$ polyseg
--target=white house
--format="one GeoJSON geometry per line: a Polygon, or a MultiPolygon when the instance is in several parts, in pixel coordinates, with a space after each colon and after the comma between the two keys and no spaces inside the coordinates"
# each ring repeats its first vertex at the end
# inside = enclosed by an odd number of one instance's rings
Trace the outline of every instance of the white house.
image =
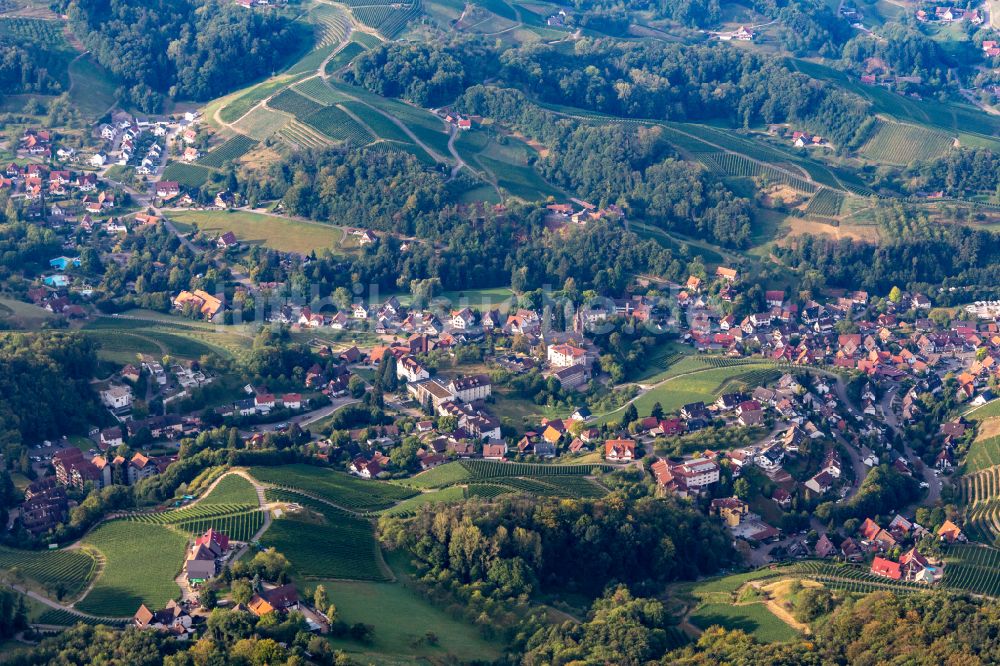
{"type": "Polygon", "coordinates": [[[117,410],[127,408],[131,406],[133,398],[131,388],[127,386],[115,385],[101,392],[100,395],[102,402],[112,410],[117,410]]]}

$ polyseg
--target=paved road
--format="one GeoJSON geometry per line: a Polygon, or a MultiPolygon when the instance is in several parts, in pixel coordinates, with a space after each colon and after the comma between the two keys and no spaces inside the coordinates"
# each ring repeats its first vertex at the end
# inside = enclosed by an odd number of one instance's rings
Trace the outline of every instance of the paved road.
{"type": "MultiPolygon", "coordinates": [[[[918,506],[927,504],[932,505],[936,504],[940,499],[942,484],[940,477],[936,475],[932,467],[921,464],[923,481],[928,484],[927,495],[923,500],[906,507],[906,511],[913,511],[918,506]]],[[[901,427],[894,408],[895,399],[898,393],[899,387],[895,385],[886,390],[880,402],[880,406],[885,422],[894,433],[900,433],[901,427]]],[[[904,452],[908,459],[914,462],[920,459],[903,438],[904,452]]]]}
{"type": "Polygon", "coordinates": [[[248,429],[241,430],[241,435],[245,437],[250,437],[256,432],[273,432],[276,430],[275,426],[281,424],[297,424],[303,428],[332,414],[342,407],[360,402],[360,400],[350,397],[345,397],[341,398],[334,398],[329,405],[273,423],[257,425],[256,430],[248,429]]]}

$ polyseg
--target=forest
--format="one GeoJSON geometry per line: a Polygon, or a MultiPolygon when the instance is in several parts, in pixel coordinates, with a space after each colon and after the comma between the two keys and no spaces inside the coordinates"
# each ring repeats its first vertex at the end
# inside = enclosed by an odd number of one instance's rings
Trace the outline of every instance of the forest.
{"type": "Polygon", "coordinates": [[[0,42],[0,94],[21,94],[26,93],[57,94],[62,90],[62,86],[53,74],[59,66],[57,55],[48,50],[30,44],[6,43],[0,42]]]}
{"type": "Polygon", "coordinates": [[[937,159],[911,164],[902,174],[905,186],[912,191],[941,191],[950,196],[965,197],[983,193],[992,195],[1000,198],[1000,156],[987,148],[962,148],[950,151],[937,159]]]}
{"type": "MultiPolygon", "coordinates": [[[[323,221],[351,220],[351,224],[421,239],[402,252],[399,240],[386,236],[359,256],[348,258],[322,254],[305,267],[282,265],[278,253],[253,249],[249,260],[250,276],[257,281],[291,280],[293,284],[319,284],[325,297],[337,287],[350,287],[352,281],[406,289],[412,280],[439,278],[444,289],[475,288],[515,284],[518,290],[532,290],[547,285],[561,286],[571,277],[580,284],[591,284],[601,293],[621,294],[635,272],[647,272],[680,280],[692,258],[624,230],[621,221],[609,218],[560,235],[547,232],[543,225],[544,209],[512,203],[505,207],[471,206],[458,203],[458,194],[470,185],[461,176],[449,182],[443,173],[425,169],[414,157],[401,153],[331,149],[300,152],[273,166],[265,176],[241,181],[239,185],[282,200],[288,212],[323,221]]],[[[683,183],[691,176],[676,168],[678,183],[683,183]]]]}
{"type": "Polygon", "coordinates": [[[98,405],[97,396],[88,382],[97,369],[96,349],[92,340],[77,334],[52,332],[36,334],[0,334],[0,406],[0,446],[53,439],[64,434],[85,432],[88,423],[101,423],[103,409],[98,405]]]}
{"type": "Polygon", "coordinates": [[[536,162],[536,167],[547,180],[560,185],[601,206],[616,204],[621,206],[627,216],[641,218],[663,228],[695,237],[707,237],[724,246],[744,247],[749,243],[751,231],[750,201],[734,195],[719,181],[705,171],[681,160],[669,145],[662,128],[621,125],[590,125],[564,117],[533,104],[518,90],[477,85],[469,88],[455,104],[462,112],[489,117],[548,146],[550,153],[536,162]]]}
{"type": "Polygon", "coordinates": [[[299,48],[303,38],[284,13],[247,11],[224,0],[63,0],[59,8],[68,14],[75,31],[99,62],[123,82],[123,92],[129,102],[146,112],[157,112],[162,106],[165,96],[178,99],[207,100],[278,69],[299,48]]]}
{"type": "MultiPolygon", "coordinates": [[[[787,245],[775,247],[775,254],[789,266],[833,286],[862,288],[886,294],[894,286],[920,291],[938,290],[942,287],[973,287],[995,285],[1000,279],[1000,249],[991,232],[958,224],[938,224],[900,204],[879,208],[877,216],[884,240],[877,244],[846,239],[837,240],[806,236],[787,245]]],[[[972,300],[967,292],[962,298],[972,300]]]]}
{"type": "Polygon", "coordinates": [[[418,563],[423,583],[463,604],[476,595],[502,604],[535,593],[575,593],[594,598],[620,582],[636,592],[657,593],[666,582],[691,578],[710,573],[732,562],[734,555],[723,529],[693,508],[677,500],[645,496],[644,486],[633,484],[603,499],[570,501],[526,497],[502,498],[487,502],[475,501],[422,512],[412,519],[382,518],[379,528],[380,537],[389,549],[403,549],[418,563]]]}

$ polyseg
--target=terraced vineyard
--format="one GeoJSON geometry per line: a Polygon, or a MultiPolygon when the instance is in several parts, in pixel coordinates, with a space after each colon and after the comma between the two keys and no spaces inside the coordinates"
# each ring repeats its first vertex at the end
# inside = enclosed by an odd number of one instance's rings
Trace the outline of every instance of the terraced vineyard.
{"type": "MultiPolygon", "coordinates": [[[[1000,466],[992,466],[961,476],[958,481],[959,499],[965,506],[965,523],[963,528],[970,540],[992,545],[1000,543],[1000,466]]],[[[987,444],[990,440],[973,443],[974,447],[987,444]]],[[[972,457],[971,453],[967,460],[967,468],[972,457]]]]}
{"type": "Polygon", "coordinates": [[[313,128],[297,121],[291,121],[276,134],[281,139],[294,147],[315,148],[321,148],[330,144],[329,140],[318,132],[313,128]]]}
{"type": "Polygon", "coordinates": [[[242,135],[236,135],[214,149],[197,161],[199,165],[211,168],[220,168],[228,162],[234,161],[238,159],[255,148],[258,143],[255,139],[242,135]]]}
{"type": "Polygon", "coordinates": [[[347,44],[339,51],[326,63],[325,74],[329,76],[346,66],[356,57],[367,50],[364,46],[356,41],[352,41],[347,44]]]}
{"type": "Polygon", "coordinates": [[[200,188],[208,179],[211,172],[206,168],[200,165],[174,161],[167,165],[162,174],[161,180],[170,181],[176,181],[183,187],[193,189],[200,188]]]}
{"type": "Polygon", "coordinates": [[[304,122],[326,136],[341,141],[349,142],[355,145],[366,145],[375,139],[370,132],[359,124],[343,110],[335,106],[331,106],[322,109],[304,119],[304,122]]]}
{"type": "Polygon", "coordinates": [[[839,215],[842,206],[845,198],[840,192],[828,189],[820,189],[809,202],[805,210],[806,213],[819,216],[832,217],[839,215]]]}
{"type": "Polygon", "coordinates": [[[943,584],[947,587],[1000,598],[1000,549],[971,545],[957,545],[950,547],[947,556],[943,584]]]}
{"type": "Polygon", "coordinates": [[[267,104],[272,109],[285,112],[290,114],[300,121],[315,112],[323,108],[322,105],[300,94],[290,88],[284,90],[269,100],[267,104]]]}
{"type": "Polygon", "coordinates": [[[926,585],[914,583],[898,582],[872,574],[869,569],[860,566],[845,564],[836,564],[824,561],[808,561],[795,564],[782,570],[789,573],[800,573],[811,579],[822,583],[827,587],[859,594],[867,594],[881,590],[890,590],[897,593],[909,593],[928,589],[926,585]]]}
{"type": "Polygon", "coordinates": [[[80,623],[95,626],[101,624],[115,626],[125,625],[125,620],[113,621],[93,618],[77,614],[67,610],[50,608],[41,613],[33,622],[39,624],[59,626],[71,626],[80,623]]]}
{"type": "Polygon", "coordinates": [[[305,578],[327,579],[386,580],[387,576],[380,566],[372,523],[301,494],[286,490],[269,489],[266,494],[268,500],[295,503],[309,510],[310,514],[289,513],[273,522],[260,541],[264,547],[274,547],[288,558],[298,575],[305,578]]]}
{"type": "Polygon", "coordinates": [[[128,516],[128,520],[145,524],[168,525],[195,520],[211,518],[249,511],[258,508],[256,501],[252,504],[247,503],[235,504],[222,504],[200,503],[192,507],[154,513],[139,513],[128,516]]]}
{"type": "Polygon", "coordinates": [[[359,118],[381,138],[406,144],[412,144],[412,141],[406,133],[387,117],[361,102],[353,101],[346,101],[339,105],[348,110],[359,118]]]}
{"type": "Polygon", "coordinates": [[[211,528],[224,532],[235,541],[249,541],[264,523],[264,512],[260,509],[257,495],[251,483],[239,475],[231,474],[220,480],[210,494],[193,506],[164,512],[144,514],[134,514],[126,519],[132,522],[154,525],[171,526],[182,532],[193,535],[200,534],[211,528]]]}
{"type": "Polygon", "coordinates": [[[320,27],[318,46],[323,47],[338,44],[346,39],[351,24],[348,16],[337,7],[327,4],[321,4],[312,11],[312,16],[314,20],[320,27]]]}
{"type": "Polygon", "coordinates": [[[293,87],[294,91],[311,99],[319,104],[326,105],[334,105],[348,100],[349,98],[346,94],[335,90],[319,77],[313,77],[293,87]]]}
{"type": "Polygon", "coordinates": [[[96,559],[84,550],[26,551],[0,547],[0,568],[9,574],[16,569],[21,575],[40,584],[54,596],[61,598],[72,598],[79,594],[87,585],[96,571],[96,559]]]}
{"type": "Polygon", "coordinates": [[[180,593],[174,579],[181,569],[188,538],[165,526],[121,520],[104,523],[86,536],[84,542],[100,551],[107,561],[92,590],[75,607],[82,611],[98,616],[119,617],[130,617],[142,602],[150,607],[160,607],[180,593]]]}
{"type": "Polygon", "coordinates": [[[787,185],[798,191],[806,193],[812,193],[817,191],[817,186],[814,184],[773,167],[755,162],[741,154],[721,152],[711,152],[709,153],[696,153],[696,158],[705,165],[712,172],[718,175],[733,177],[744,177],[765,179],[768,183],[787,185]]]}
{"type": "Polygon", "coordinates": [[[213,517],[181,521],[174,524],[176,528],[191,535],[201,535],[210,528],[225,533],[234,541],[247,542],[251,541],[256,533],[264,525],[264,514],[262,509],[256,509],[248,511],[213,517]]]}
{"type": "Polygon", "coordinates": [[[352,2],[351,10],[357,20],[367,26],[377,31],[387,39],[394,39],[404,30],[409,22],[421,15],[422,11],[419,0],[413,0],[409,4],[395,3],[373,4],[369,1],[362,6],[352,2]]]}
{"type": "Polygon", "coordinates": [[[388,508],[397,502],[417,494],[414,490],[391,484],[377,481],[367,481],[328,469],[300,464],[272,467],[255,467],[251,469],[252,475],[262,482],[293,491],[297,490],[319,497],[347,510],[360,512],[375,511],[388,508]]]}
{"type": "Polygon", "coordinates": [[[608,472],[613,471],[614,467],[602,464],[596,465],[564,465],[517,463],[483,460],[464,460],[459,463],[470,472],[472,479],[480,479],[508,477],[525,477],[584,476],[592,475],[598,472],[608,472]]]}
{"type": "Polygon", "coordinates": [[[506,493],[525,493],[537,496],[542,496],[572,498],[592,498],[601,497],[608,493],[605,489],[587,478],[571,476],[547,476],[543,477],[510,477],[491,479],[487,482],[474,482],[469,485],[469,492],[470,496],[488,497],[506,493]]]}
{"type": "Polygon", "coordinates": [[[904,165],[916,160],[926,160],[942,155],[953,146],[953,138],[945,133],[917,126],[878,119],[872,135],[859,152],[873,160],[889,164],[904,165]]]}

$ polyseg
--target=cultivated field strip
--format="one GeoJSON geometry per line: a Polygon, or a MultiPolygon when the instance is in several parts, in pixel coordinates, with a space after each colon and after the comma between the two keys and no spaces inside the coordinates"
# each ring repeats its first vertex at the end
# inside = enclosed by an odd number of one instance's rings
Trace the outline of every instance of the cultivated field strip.
{"type": "Polygon", "coordinates": [[[255,148],[258,143],[255,139],[242,135],[236,135],[214,149],[199,159],[196,163],[202,166],[212,168],[221,168],[227,163],[238,159],[255,148]]]}
{"type": "Polygon", "coordinates": [[[27,551],[4,548],[0,548],[0,569],[9,573],[17,571],[25,577],[35,581],[58,596],[74,597],[84,589],[94,575],[97,564],[95,558],[83,550],[27,551]]]}

